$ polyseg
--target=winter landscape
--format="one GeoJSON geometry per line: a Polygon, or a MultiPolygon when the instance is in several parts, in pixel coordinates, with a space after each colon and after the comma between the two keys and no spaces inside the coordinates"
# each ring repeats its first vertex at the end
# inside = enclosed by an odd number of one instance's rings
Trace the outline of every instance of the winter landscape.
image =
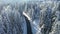
{"type": "Polygon", "coordinates": [[[60,34],[60,1],[58,0],[14,0],[16,1],[12,0],[0,0],[0,34],[60,34]]]}

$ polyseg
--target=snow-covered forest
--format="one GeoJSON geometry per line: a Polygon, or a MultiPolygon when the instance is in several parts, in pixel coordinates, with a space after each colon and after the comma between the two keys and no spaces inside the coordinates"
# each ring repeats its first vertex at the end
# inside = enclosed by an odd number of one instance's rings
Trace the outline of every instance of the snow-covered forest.
{"type": "Polygon", "coordinates": [[[60,1],[58,0],[53,1],[55,0],[51,1],[53,0],[48,1],[50,0],[42,0],[40,1],[32,1],[22,2],[18,2],[12,3],[14,2],[10,3],[0,3],[0,34],[60,34],[60,1]]]}

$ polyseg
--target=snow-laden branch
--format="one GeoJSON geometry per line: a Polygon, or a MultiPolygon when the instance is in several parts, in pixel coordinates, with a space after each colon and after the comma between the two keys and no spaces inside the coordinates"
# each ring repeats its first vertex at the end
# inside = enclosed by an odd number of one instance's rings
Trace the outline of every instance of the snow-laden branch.
{"type": "Polygon", "coordinates": [[[32,19],[24,12],[23,11],[23,15],[27,17],[29,21],[30,20],[32,19]]]}

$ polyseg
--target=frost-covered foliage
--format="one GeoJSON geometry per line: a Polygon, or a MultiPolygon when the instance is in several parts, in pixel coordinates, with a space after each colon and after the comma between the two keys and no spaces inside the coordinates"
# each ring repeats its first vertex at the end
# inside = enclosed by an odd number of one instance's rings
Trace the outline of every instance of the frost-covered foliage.
{"type": "Polygon", "coordinates": [[[0,34],[28,34],[29,33],[30,34],[31,33],[31,34],[60,34],[59,32],[60,32],[59,29],[60,29],[60,8],[59,8],[60,7],[60,2],[56,0],[56,1],[48,1],[46,0],[46,1],[29,1],[24,3],[14,3],[14,4],[12,3],[12,4],[2,4],[0,5],[0,34]],[[29,29],[32,31],[29,31],[29,29]],[[27,23],[29,23],[27,24],[27,23]],[[28,28],[30,28],[28,29],[28,28]],[[29,24],[29,25],[28,25],[29,24]]]}
{"type": "Polygon", "coordinates": [[[13,7],[15,6],[12,7],[12,5],[8,5],[10,4],[7,5],[2,7],[1,11],[0,12],[1,12],[0,15],[0,34],[26,34],[26,23],[24,18],[21,12],[17,6],[13,7]]]}

